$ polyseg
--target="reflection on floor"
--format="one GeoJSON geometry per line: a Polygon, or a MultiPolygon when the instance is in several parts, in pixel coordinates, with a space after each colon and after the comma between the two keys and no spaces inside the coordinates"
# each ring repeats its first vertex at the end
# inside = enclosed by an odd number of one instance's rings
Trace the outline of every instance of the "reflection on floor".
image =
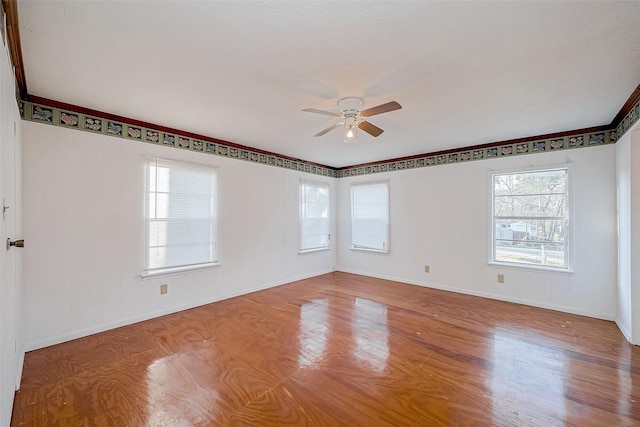
{"type": "Polygon", "coordinates": [[[237,425],[457,426],[461,425],[532,426],[578,425],[640,425],[640,348],[629,345],[612,322],[342,273],[333,273],[186,311],[27,353],[21,389],[16,395],[12,425],[152,426],[237,425]]]}

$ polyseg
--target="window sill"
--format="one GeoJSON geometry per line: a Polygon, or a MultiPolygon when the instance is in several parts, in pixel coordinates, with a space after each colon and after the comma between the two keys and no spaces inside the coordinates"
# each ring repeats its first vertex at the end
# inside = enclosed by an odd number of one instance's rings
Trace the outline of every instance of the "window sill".
{"type": "Polygon", "coordinates": [[[331,247],[325,247],[321,248],[307,249],[298,251],[298,254],[303,254],[316,252],[327,251],[331,249],[331,247]]]}
{"type": "Polygon", "coordinates": [[[510,269],[521,270],[528,270],[533,272],[550,273],[554,273],[566,275],[571,275],[575,272],[571,269],[565,269],[550,267],[534,265],[524,264],[504,263],[500,262],[491,261],[487,263],[491,267],[497,267],[510,269]]]}
{"type": "Polygon", "coordinates": [[[382,250],[366,248],[354,247],[353,246],[349,248],[354,251],[370,252],[384,254],[389,254],[389,250],[382,250]]]}
{"type": "Polygon", "coordinates": [[[149,271],[145,271],[139,275],[143,280],[158,277],[177,274],[194,271],[208,269],[220,266],[221,264],[217,262],[212,263],[200,264],[195,265],[179,267],[175,267],[155,270],[149,271]]]}

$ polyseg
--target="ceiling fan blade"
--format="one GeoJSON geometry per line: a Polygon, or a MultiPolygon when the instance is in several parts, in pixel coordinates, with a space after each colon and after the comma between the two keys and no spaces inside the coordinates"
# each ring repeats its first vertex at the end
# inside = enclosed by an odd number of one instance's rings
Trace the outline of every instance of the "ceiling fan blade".
{"type": "Polygon", "coordinates": [[[361,121],[363,122],[359,123],[358,128],[368,133],[374,137],[378,136],[384,132],[384,130],[366,121],[361,121]]]}
{"type": "Polygon", "coordinates": [[[335,117],[341,117],[341,115],[337,113],[325,111],[323,110],[315,109],[309,108],[311,109],[303,109],[302,111],[315,113],[320,114],[327,115],[335,117]]]}
{"type": "Polygon", "coordinates": [[[321,131],[314,135],[314,137],[317,137],[322,136],[340,126],[344,125],[344,122],[340,122],[325,129],[321,131]]]}
{"type": "Polygon", "coordinates": [[[390,102],[366,109],[360,112],[362,117],[368,117],[400,109],[402,108],[400,104],[394,100],[390,102]]]}

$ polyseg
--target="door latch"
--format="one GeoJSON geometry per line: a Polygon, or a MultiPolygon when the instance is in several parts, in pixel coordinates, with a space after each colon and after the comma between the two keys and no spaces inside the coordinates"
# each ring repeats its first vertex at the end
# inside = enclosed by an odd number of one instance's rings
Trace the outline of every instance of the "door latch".
{"type": "Polygon", "coordinates": [[[20,247],[20,248],[24,247],[24,239],[13,241],[12,242],[10,238],[7,238],[6,243],[6,249],[9,250],[12,246],[15,247],[20,247]]]}

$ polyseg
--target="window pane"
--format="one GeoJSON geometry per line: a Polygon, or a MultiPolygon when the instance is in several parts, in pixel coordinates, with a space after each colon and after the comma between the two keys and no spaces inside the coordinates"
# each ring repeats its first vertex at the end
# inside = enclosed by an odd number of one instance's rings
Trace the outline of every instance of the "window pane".
{"type": "Polygon", "coordinates": [[[155,193],[155,203],[156,209],[155,214],[155,218],[167,218],[169,214],[169,205],[170,207],[169,198],[169,193],[155,193]]]}
{"type": "Polygon", "coordinates": [[[541,171],[526,173],[522,173],[499,175],[494,176],[494,192],[495,196],[509,194],[526,194],[549,193],[566,193],[566,179],[567,173],[566,169],[560,169],[558,170],[541,171]]]}
{"type": "Polygon", "coordinates": [[[300,251],[327,248],[330,246],[329,236],[330,230],[329,212],[330,206],[329,184],[323,183],[301,181],[300,186],[300,251]]]}
{"type": "Polygon", "coordinates": [[[499,243],[496,247],[496,261],[515,263],[523,263],[536,265],[549,266],[560,268],[566,268],[566,255],[564,245],[548,244],[536,242],[531,242],[526,247],[522,246],[512,246],[506,245],[502,247],[499,243]]]}
{"type": "Polygon", "coordinates": [[[148,222],[147,226],[148,246],[150,247],[167,246],[167,241],[166,237],[167,235],[167,222],[164,220],[156,220],[148,222]]]}
{"type": "Polygon", "coordinates": [[[170,170],[166,167],[157,167],[156,172],[157,170],[157,190],[155,191],[162,192],[170,192],[170,170]]]}
{"type": "Polygon", "coordinates": [[[567,260],[569,227],[567,202],[568,176],[566,169],[524,173],[494,175],[494,215],[493,260],[498,262],[519,263],[562,268],[568,268],[567,260]]]}
{"type": "Polygon", "coordinates": [[[352,184],[352,247],[357,248],[378,250],[385,251],[389,250],[388,240],[389,230],[389,191],[387,182],[377,182],[379,183],[356,184],[352,184]]]}
{"type": "Polygon", "coordinates": [[[566,222],[564,219],[558,220],[518,220],[496,219],[495,223],[496,227],[496,232],[495,237],[499,240],[510,240],[516,242],[522,242],[539,241],[565,244],[566,222]]]}
{"type": "Polygon", "coordinates": [[[527,217],[531,216],[538,217],[545,217],[549,216],[560,217],[565,217],[565,194],[539,194],[535,195],[495,196],[495,216],[527,217]]]}
{"type": "Polygon", "coordinates": [[[328,218],[328,203],[307,202],[306,207],[305,213],[307,218],[328,218]]]}
{"type": "Polygon", "coordinates": [[[216,241],[216,170],[206,166],[157,159],[147,164],[146,239],[146,270],[183,266],[217,261],[216,241]]]}

